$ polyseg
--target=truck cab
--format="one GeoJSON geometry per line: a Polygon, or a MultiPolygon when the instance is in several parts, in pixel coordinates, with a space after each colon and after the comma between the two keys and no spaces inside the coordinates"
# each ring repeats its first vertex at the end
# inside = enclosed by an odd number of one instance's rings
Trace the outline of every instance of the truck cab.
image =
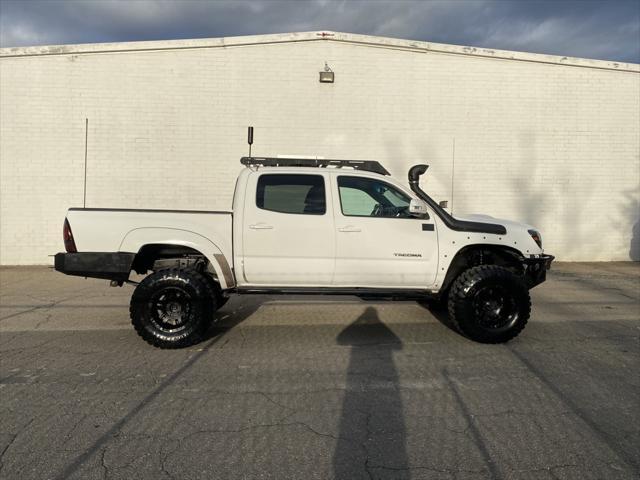
{"type": "Polygon", "coordinates": [[[374,173],[325,168],[265,167],[245,169],[239,176],[234,219],[235,259],[238,286],[369,288],[392,289],[431,289],[436,283],[438,260],[438,229],[434,215],[410,213],[410,203],[416,196],[390,178],[374,173]]]}
{"type": "Polygon", "coordinates": [[[106,278],[118,285],[129,282],[129,272],[151,273],[137,285],[132,298],[132,323],[144,339],[156,346],[170,348],[193,344],[201,337],[207,321],[231,294],[270,293],[343,294],[392,299],[414,299],[446,304],[455,327],[473,340],[489,343],[508,341],[521,331],[530,315],[529,289],[543,281],[553,258],[543,252],[540,233],[531,226],[485,216],[453,217],[419,188],[419,178],[427,171],[427,165],[416,165],[408,172],[408,185],[394,179],[379,162],[347,160],[315,160],[244,157],[240,160],[244,167],[237,179],[231,212],[203,212],[115,209],[70,209],[65,222],[64,236],[67,252],[56,255],[56,269],[67,274],[106,278]]]}

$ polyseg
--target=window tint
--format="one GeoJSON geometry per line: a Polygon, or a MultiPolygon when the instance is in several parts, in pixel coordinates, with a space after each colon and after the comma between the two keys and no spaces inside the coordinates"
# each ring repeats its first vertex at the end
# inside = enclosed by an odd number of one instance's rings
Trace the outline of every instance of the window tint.
{"type": "Polygon", "coordinates": [[[367,178],[359,177],[338,176],[338,183],[342,213],[346,216],[366,216],[390,218],[410,218],[409,209],[410,197],[385,182],[367,178]]]}
{"type": "Polygon", "coordinates": [[[283,213],[300,214],[310,214],[321,215],[326,212],[325,190],[323,177],[319,175],[271,174],[262,174],[258,181],[256,203],[259,208],[283,213]]]}

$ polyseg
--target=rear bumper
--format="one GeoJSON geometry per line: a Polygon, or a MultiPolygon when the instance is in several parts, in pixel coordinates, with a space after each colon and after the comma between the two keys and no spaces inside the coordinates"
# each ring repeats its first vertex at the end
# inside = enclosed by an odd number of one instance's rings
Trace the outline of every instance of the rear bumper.
{"type": "Polygon", "coordinates": [[[68,275],[97,278],[123,282],[128,279],[135,253],[117,252],[118,253],[109,252],[83,252],[81,253],[59,253],[55,255],[55,270],[68,275]]]}
{"type": "Polygon", "coordinates": [[[528,288],[530,289],[538,285],[546,280],[546,273],[550,268],[555,256],[543,254],[542,255],[524,260],[525,271],[524,275],[528,288]]]}

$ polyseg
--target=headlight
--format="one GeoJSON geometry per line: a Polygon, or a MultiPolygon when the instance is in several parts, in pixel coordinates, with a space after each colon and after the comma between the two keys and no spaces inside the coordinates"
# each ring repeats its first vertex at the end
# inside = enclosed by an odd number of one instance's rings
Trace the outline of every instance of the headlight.
{"type": "Polygon", "coordinates": [[[537,230],[531,229],[528,232],[539,247],[542,249],[542,239],[541,235],[537,230]]]}

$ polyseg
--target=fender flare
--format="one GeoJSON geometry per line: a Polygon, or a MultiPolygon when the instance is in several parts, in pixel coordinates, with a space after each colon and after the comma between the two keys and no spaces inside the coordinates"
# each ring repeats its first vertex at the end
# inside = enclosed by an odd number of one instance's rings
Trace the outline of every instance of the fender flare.
{"type": "Polygon", "coordinates": [[[192,248],[205,256],[213,268],[222,289],[229,289],[235,286],[234,275],[224,254],[220,248],[209,239],[197,233],[187,230],[164,227],[141,227],[129,231],[124,237],[118,250],[122,252],[138,252],[146,245],[153,244],[174,245],[192,248]]]}
{"type": "Polygon", "coordinates": [[[451,259],[446,266],[446,271],[443,276],[442,281],[441,291],[446,291],[456,279],[457,275],[463,271],[465,266],[464,261],[469,251],[482,251],[491,255],[496,255],[512,265],[524,265],[524,255],[515,248],[510,246],[487,243],[471,243],[457,249],[452,255],[451,259]]]}

